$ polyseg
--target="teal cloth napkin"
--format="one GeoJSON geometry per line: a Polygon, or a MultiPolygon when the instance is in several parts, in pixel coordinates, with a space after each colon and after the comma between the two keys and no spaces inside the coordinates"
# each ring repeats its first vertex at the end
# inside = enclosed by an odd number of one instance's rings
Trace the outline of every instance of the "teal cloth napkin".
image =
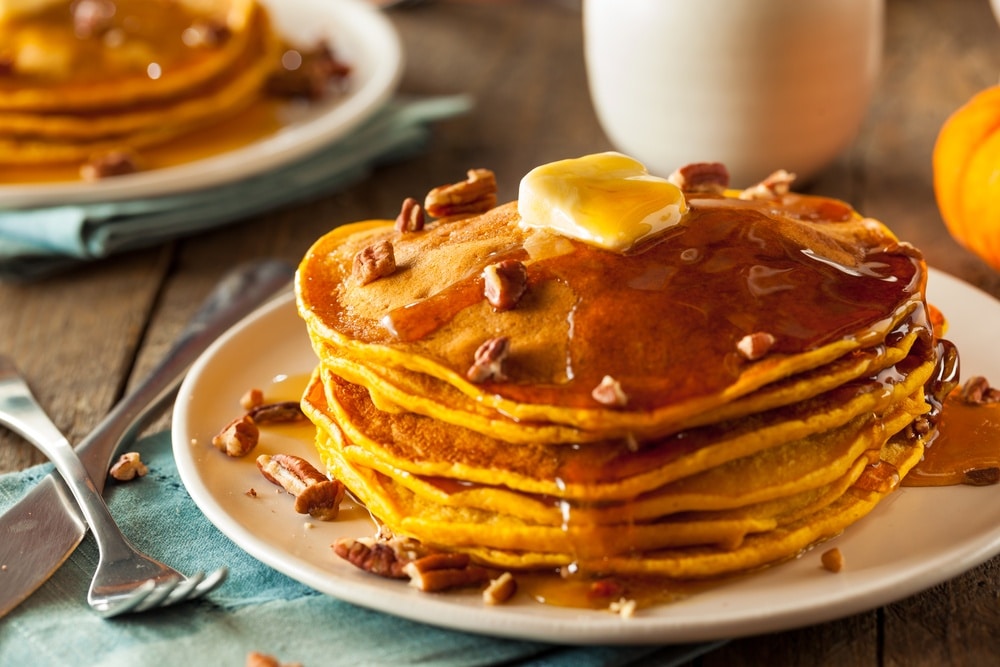
{"type": "MultiPolygon", "coordinates": [[[[719,645],[710,643],[669,646],[596,646],[576,647],[487,637],[428,626],[356,606],[319,593],[254,560],[222,534],[203,515],[183,488],[173,461],[168,432],[147,437],[136,446],[150,470],[148,476],[129,483],[109,485],[105,498],[126,535],[142,550],[184,572],[209,571],[225,563],[231,571],[227,581],[205,599],[151,612],[104,620],[91,611],[84,601],[99,553],[90,535],[50,580],[0,622],[0,665],[50,666],[79,665],[134,667],[138,665],[243,665],[249,652],[256,651],[308,667],[326,665],[422,665],[463,666],[500,664],[542,667],[591,667],[634,664],[671,666],[687,662],[719,645]]],[[[0,477],[0,511],[5,511],[52,467],[48,464],[0,477]]]]}
{"type": "Polygon", "coordinates": [[[213,188],[140,200],[0,210],[0,277],[11,279],[32,279],[72,265],[124,251],[153,246],[178,237],[226,224],[294,202],[332,193],[362,179],[376,166],[413,156],[425,147],[431,122],[464,113],[471,109],[471,100],[465,95],[418,99],[395,98],[357,128],[340,139],[283,168],[213,188]]]}

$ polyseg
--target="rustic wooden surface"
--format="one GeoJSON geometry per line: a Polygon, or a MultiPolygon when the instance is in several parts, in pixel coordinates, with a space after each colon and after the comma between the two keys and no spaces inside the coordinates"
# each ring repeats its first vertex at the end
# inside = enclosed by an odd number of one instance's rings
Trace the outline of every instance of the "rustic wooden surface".
{"type": "MultiPolygon", "coordinates": [[[[401,34],[407,59],[401,92],[418,95],[469,92],[477,102],[472,114],[436,125],[428,152],[405,162],[382,168],[350,189],[157,248],[116,257],[32,284],[0,283],[0,353],[12,356],[30,380],[40,401],[74,442],[84,436],[125,390],[161,356],[208,290],[226,270],[245,260],[273,255],[295,262],[315,238],[332,226],[357,219],[394,216],[401,199],[462,178],[467,167],[489,167],[497,173],[502,201],[514,198],[520,176],[538,163],[611,148],[590,107],[583,65],[579,7],[573,0],[475,1],[432,2],[394,10],[389,15],[401,34]]],[[[958,246],[944,229],[934,203],[930,156],[937,130],[948,114],[978,90],[996,83],[1000,74],[1000,36],[987,0],[888,0],[885,61],[879,88],[860,136],[849,150],[810,187],[810,191],[846,199],[865,213],[885,220],[899,235],[923,249],[930,263],[1000,298],[1000,275],[958,246]]],[[[768,635],[737,639],[695,662],[700,665],[991,665],[1000,653],[1000,559],[994,559],[962,576],[899,602],[835,622],[768,635]]],[[[43,459],[15,436],[0,430],[0,472],[17,470],[43,459]]],[[[166,416],[155,427],[166,428],[166,416]]]]}

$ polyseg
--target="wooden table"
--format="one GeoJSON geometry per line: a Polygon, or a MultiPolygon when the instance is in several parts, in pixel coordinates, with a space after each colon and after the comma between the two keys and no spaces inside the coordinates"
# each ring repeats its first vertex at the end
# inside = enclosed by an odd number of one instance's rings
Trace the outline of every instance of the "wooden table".
{"type": "MultiPolygon", "coordinates": [[[[345,191],[150,250],[119,256],[33,284],[0,284],[0,353],[11,355],[30,379],[38,398],[73,442],[83,437],[131,383],[160,358],[205,294],[226,270],[247,259],[274,256],[295,262],[315,238],[335,225],[362,218],[394,216],[404,196],[422,196],[430,187],[463,179],[468,167],[489,167],[497,173],[502,201],[514,198],[521,175],[539,163],[612,148],[598,124],[589,101],[583,64],[579,5],[571,0],[516,2],[434,2],[393,10],[389,15],[401,34],[408,62],[400,90],[419,95],[470,92],[477,101],[472,114],[437,124],[428,153],[378,170],[369,179],[345,191]]],[[[923,249],[930,263],[1000,298],[1000,275],[959,247],[944,229],[933,198],[930,156],[936,132],[947,115],[976,91],[996,83],[1000,69],[999,32],[986,0],[888,0],[885,62],[878,91],[861,133],[851,148],[810,187],[813,192],[844,198],[866,214],[885,220],[901,236],[923,249]]],[[[975,665],[992,664],[1000,652],[1000,559],[995,559],[962,576],[897,603],[819,626],[733,641],[699,661],[701,665],[975,665]]],[[[0,434],[0,473],[40,463],[42,456],[4,430],[0,434]]]]}

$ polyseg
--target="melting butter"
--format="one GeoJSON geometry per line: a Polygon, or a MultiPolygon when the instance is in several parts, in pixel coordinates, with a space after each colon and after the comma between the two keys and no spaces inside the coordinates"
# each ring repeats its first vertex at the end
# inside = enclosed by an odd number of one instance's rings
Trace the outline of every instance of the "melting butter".
{"type": "Polygon", "coordinates": [[[679,223],[689,208],[681,190],[665,179],[650,175],[642,164],[633,158],[612,151],[554,162],[537,167],[524,176],[520,183],[518,206],[523,226],[547,230],[616,252],[625,252],[641,240],[679,223]]]}

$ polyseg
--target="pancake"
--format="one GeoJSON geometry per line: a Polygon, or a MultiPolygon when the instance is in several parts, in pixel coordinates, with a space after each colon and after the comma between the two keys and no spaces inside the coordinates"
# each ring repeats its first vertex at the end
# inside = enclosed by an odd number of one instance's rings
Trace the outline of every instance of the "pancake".
{"type": "MultiPolygon", "coordinates": [[[[863,217],[844,202],[779,190],[682,189],[652,176],[625,155],[604,154],[542,166],[523,180],[519,201],[453,214],[464,202],[450,197],[437,220],[416,229],[389,221],[367,221],[337,228],[316,241],[299,264],[296,302],[318,359],[301,406],[316,427],[316,449],[324,464],[390,533],[436,550],[465,552],[481,565],[518,570],[568,568],[584,577],[647,575],[697,579],[727,576],[785,560],[842,531],[874,508],[921,457],[958,358],[952,345],[938,337],[933,312],[925,301],[926,266],[920,254],[879,222],[863,217]]],[[[478,187],[473,173],[448,193],[478,187]]]]}
{"type": "Polygon", "coordinates": [[[237,114],[257,100],[280,55],[282,44],[271,32],[265,15],[257,11],[241,45],[244,50],[236,55],[240,57],[217,76],[202,84],[190,87],[181,95],[160,101],[157,105],[124,106],[112,109],[102,109],[99,114],[56,112],[42,114],[23,112],[0,112],[0,163],[23,165],[84,161],[93,155],[123,147],[134,150],[162,143],[237,114]]]}
{"type": "Polygon", "coordinates": [[[283,124],[278,112],[281,101],[293,97],[316,99],[348,77],[349,67],[335,60],[329,44],[292,45],[276,32],[267,9],[253,0],[57,0],[0,16],[0,180],[11,182],[61,181],[82,178],[90,180],[173,165],[244,145],[278,131],[283,124]],[[300,55],[298,66],[284,65],[283,56],[291,51],[300,55]]]}
{"type": "Polygon", "coordinates": [[[254,2],[246,0],[208,0],[204,2],[166,2],[162,0],[116,0],[112,3],[95,3],[111,13],[86,34],[74,21],[70,2],[55,2],[38,12],[16,16],[0,21],[0,54],[10,59],[17,76],[0,76],[0,112],[64,112],[69,109],[82,111],[126,107],[168,99],[203,85],[233,67],[245,52],[253,33],[247,29],[260,11],[254,2]],[[200,24],[226,30],[227,36],[211,46],[187,47],[182,38],[184,31],[200,24]],[[153,61],[161,67],[159,76],[152,78],[146,68],[153,61]]]}

